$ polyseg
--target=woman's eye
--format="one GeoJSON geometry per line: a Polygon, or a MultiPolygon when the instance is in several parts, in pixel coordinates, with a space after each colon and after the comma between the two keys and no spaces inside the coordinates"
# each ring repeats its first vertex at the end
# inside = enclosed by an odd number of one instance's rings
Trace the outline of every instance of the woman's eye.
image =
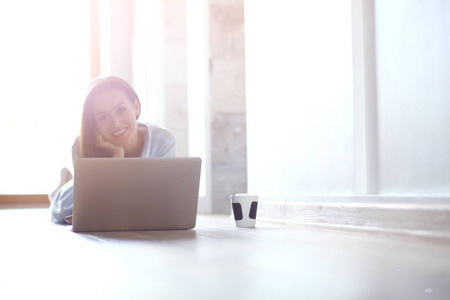
{"type": "Polygon", "coordinates": [[[98,121],[102,121],[106,120],[106,116],[102,115],[100,116],[98,116],[97,119],[98,121]]]}
{"type": "Polygon", "coordinates": [[[127,109],[124,107],[120,107],[119,109],[118,107],[118,112],[121,113],[125,111],[127,109]]]}

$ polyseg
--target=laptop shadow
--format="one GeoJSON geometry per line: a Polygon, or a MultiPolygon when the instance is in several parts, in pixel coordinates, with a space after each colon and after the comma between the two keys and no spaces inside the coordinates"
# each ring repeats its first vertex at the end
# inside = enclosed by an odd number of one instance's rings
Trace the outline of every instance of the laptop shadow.
{"type": "Polygon", "coordinates": [[[196,230],[156,230],[154,231],[118,231],[96,232],[81,232],[75,233],[80,237],[84,239],[97,241],[98,242],[127,241],[155,241],[153,242],[162,241],[169,241],[192,240],[197,238],[196,230]]]}

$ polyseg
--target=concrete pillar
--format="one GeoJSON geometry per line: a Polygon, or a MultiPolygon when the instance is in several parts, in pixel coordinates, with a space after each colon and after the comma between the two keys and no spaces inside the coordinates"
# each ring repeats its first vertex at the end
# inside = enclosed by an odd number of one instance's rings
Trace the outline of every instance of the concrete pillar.
{"type": "Polygon", "coordinates": [[[186,41],[186,0],[163,0],[163,7],[164,14],[163,25],[164,80],[165,102],[165,125],[173,131],[177,138],[177,156],[188,156],[188,144],[187,87],[187,64],[186,41]]]}
{"type": "Polygon", "coordinates": [[[246,145],[245,72],[244,25],[244,0],[209,0],[210,64],[210,109],[211,131],[211,151],[212,213],[230,213],[229,194],[242,193],[247,191],[247,168],[246,145]]]}

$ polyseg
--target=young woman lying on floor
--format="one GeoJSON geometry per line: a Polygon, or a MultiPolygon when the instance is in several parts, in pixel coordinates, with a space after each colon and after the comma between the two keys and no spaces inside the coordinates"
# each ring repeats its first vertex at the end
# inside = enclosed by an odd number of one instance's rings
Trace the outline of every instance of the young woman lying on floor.
{"type": "MultiPolygon", "coordinates": [[[[171,131],[151,123],[137,123],[141,110],[140,101],[135,91],[127,82],[120,78],[111,76],[94,80],[89,87],[82,111],[81,133],[74,143],[72,150],[73,161],[78,158],[109,157],[113,158],[134,157],[174,157],[176,153],[176,138],[171,131]]],[[[66,167],[61,173],[61,182],[57,189],[49,196],[51,215],[51,220],[56,223],[70,224],[73,206],[73,176],[66,167]]]]}

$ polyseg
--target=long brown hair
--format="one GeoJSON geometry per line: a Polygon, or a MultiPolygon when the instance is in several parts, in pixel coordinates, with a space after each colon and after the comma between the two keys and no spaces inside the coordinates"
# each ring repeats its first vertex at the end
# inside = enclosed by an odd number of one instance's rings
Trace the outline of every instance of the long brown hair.
{"type": "MultiPolygon", "coordinates": [[[[96,128],[92,105],[95,98],[101,93],[107,90],[116,89],[122,90],[126,95],[129,101],[133,103],[137,100],[140,106],[139,98],[136,93],[129,83],[122,79],[114,76],[110,76],[93,80],[88,89],[87,95],[85,99],[82,112],[81,131],[79,138],[80,148],[80,156],[84,158],[99,157],[111,157],[110,153],[95,146],[95,137],[94,133],[96,128]]],[[[136,118],[138,120],[139,113],[136,118]]]]}

